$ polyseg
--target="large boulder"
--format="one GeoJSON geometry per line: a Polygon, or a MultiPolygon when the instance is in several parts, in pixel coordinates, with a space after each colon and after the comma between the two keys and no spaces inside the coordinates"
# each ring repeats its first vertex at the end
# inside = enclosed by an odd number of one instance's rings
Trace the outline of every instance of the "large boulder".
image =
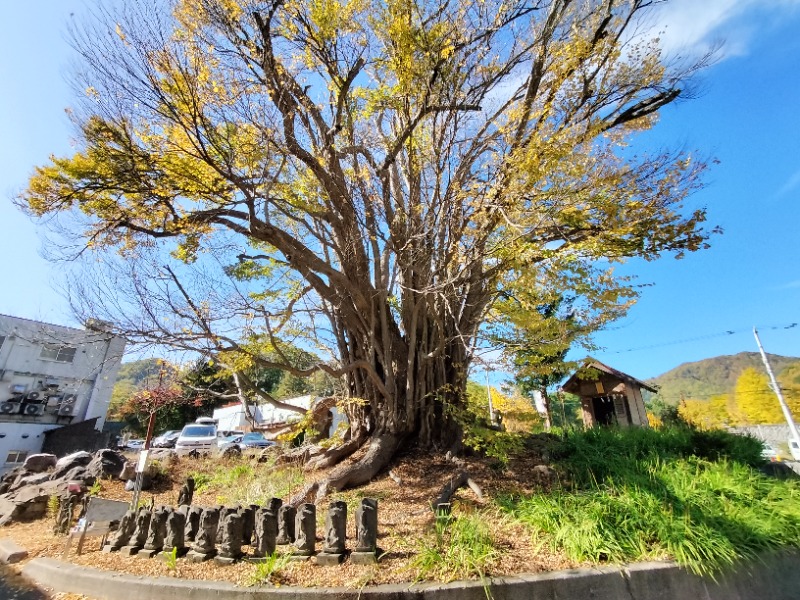
{"type": "Polygon", "coordinates": [[[126,462],[125,457],[119,452],[109,449],[104,449],[98,451],[86,467],[88,474],[98,479],[114,477],[118,475],[126,462]]]}
{"type": "Polygon", "coordinates": [[[50,494],[48,489],[38,486],[27,486],[15,492],[0,496],[0,526],[8,524],[13,521],[26,520],[31,520],[43,517],[46,513],[50,494]]]}
{"type": "Polygon", "coordinates": [[[94,482],[94,477],[88,474],[86,468],[81,466],[76,466],[61,478],[53,480],[48,473],[43,473],[30,475],[23,471],[18,474],[15,483],[23,483],[13,491],[0,495],[0,525],[5,525],[13,521],[37,519],[46,515],[49,499],[54,496],[60,496],[67,493],[70,481],[80,481],[83,486],[91,486],[94,482]]]}
{"type": "MultiPolygon", "coordinates": [[[[147,491],[152,489],[154,481],[154,476],[148,472],[142,473],[141,491],[147,491]]],[[[135,478],[126,481],[125,488],[126,491],[133,491],[135,488],[135,478]]]]}
{"type": "Polygon", "coordinates": [[[52,477],[55,479],[60,479],[68,472],[78,466],[84,467],[90,463],[93,457],[91,453],[84,451],[78,451],[62,458],[57,461],[52,477]]]}
{"type": "Polygon", "coordinates": [[[86,487],[90,487],[96,482],[96,477],[92,476],[88,471],[87,468],[79,465],[74,467],[57,480],[54,479],[50,481],[56,481],[63,482],[66,488],[70,482],[76,481],[81,483],[86,487]]]}
{"type": "Polygon", "coordinates": [[[19,478],[24,476],[27,472],[20,466],[19,466],[4,474],[0,479],[0,495],[5,494],[19,478]]]}
{"type": "Polygon", "coordinates": [[[149,456],[149,460],[155,460],[164,461],[169,460],[176,456],[176,452],[172,449],[168,448],[155,448],[150,450],[149,456]]]}
{"type": "Polygon", "coordinates": [[[122,467],[119,473],[118,478],[121,480],[126,481],[134,479],[136,474],[136,463],[132,461],[126,461],[122,467]]]}
{"type": "Polygon", "coordinates": [[[56,466],[57,462],[57,458],[55,454],[41,453],[39,454],[35,454],[28,456],[23,465],[24,469],[31,473],[42,473],[56,466]]]}
{"type": "Polygon", "coordinates": [[[13,518],[13,514],[16,508],[16,506],[12,498],[9,498],[10,494],[0,495],[0,525],[5,525],[10,523],[13,518]]]}
{"type": "Polygon", "coordinates": [[[51,479],[51,473],[44,473],[37,473],[29,475],[24,475],[17,478],[7,490],[9,493],[29,485],[38,485],[51,479]]]}
{"type": "MultiPolygon", "coordinates": [[[[157,466],[153,464],[148,464],[142,474],[142,481],[141,490],[146,491],[151,489],[155,479],[159,474],[159,470],[157,466]]],[[[125,487],[125,491],[132,491],[135,486],[136,473],[133,477],[127,480],[125,487]]]]}

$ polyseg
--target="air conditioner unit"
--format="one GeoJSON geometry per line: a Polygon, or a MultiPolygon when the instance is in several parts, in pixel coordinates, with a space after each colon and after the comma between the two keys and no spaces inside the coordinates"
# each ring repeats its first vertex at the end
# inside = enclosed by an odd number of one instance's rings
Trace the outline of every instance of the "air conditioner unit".
{"type": "Polygon", "coordinates": [[[113,323],[100,319],[93,318],[89,318],[84,322],[84,327],[88,330],[97,332],[110,333],[113,329],[113,323]]]}
{"type": "Polygon", "coordinates": [[[25,393],[27,389],[27,385],[25,384],[11,384],[9,387],[12,394],[23,394],[25,393]]]}
{"type": "Polygon", "coordinates": [[[31,391],[26,394],[25,398],[29,401],[35,401],[39,400],[41,394],[37,391],[31,391]]]}
{"type": "Polygon", "coordinates": [[[58,416],[69,416],[73,415],[74,409],[75,409],[74,404],[62,404],[58,410],[58,416]]]}
{"type": "Polygon", "coordinates": [[[44,414],[45,408],[45,404],[25,404],[21,413],[27,416],[40,416],[44,414]]]}
{"type": "Polygon", "coordinates": [[[19,414],[21,407],[22,406],[20,402],[7,401],[0,404],[0,414],[7,415],[15,414],[19,414]]]}
{"type": "Polygon", "coordinates": [[[75,404],[76,400],[76,395],[74,394],[66,394],[65,396],[64,394],[62,401],[61,400],[62,405],[71,405],[75,404]]]}

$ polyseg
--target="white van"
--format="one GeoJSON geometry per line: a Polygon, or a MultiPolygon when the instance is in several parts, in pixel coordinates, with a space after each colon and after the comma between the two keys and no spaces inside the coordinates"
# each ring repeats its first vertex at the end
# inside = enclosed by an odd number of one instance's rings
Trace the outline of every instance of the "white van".
{"type": "Polygon", "coordinates": [[[185,454],[194,451],[202,453],[213,453],[217,451],[217,436],[216,423],[213,419],[206,417],[200,417],[194,423],[186,425],[181,432],[175,444],[175,449],[178,454],[185,454]]]}
{"type": "Polygon", "coordinates": [[[788,439],[788,445],[792,458],[796,461],[800,461],[800,446],[797,441],[792,438],[788,439]]]}

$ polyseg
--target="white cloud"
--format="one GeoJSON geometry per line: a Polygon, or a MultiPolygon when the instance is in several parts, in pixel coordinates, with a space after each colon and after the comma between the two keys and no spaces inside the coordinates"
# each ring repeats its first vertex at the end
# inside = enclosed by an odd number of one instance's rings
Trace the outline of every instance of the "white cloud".
{"type": "Polygon", "coordinates": [[[780,291],[796,289],[800,288],[800,280],[794,280],[772,288],[773,291],[780,291]]]}
{"type": "Polygon", "coordinates": [[[776,193],[776,197],[780,197],[800,187],[800,170],[798,170],[789,177],[786,181],[779,189],[776,193]]]}
{"type": "Polygon", "coordinates": [[[796,10],[800,5],[800,0],[669,0],[655,9],[650,18],[648,35],[658,35],[663,49],[667,55],[697,55],[705,52],[718,42],[723,41],[722,57],[745,54],[751,38],[755,35],[760,20],[765,17],[778,15],[786,11],[796,10]]]}

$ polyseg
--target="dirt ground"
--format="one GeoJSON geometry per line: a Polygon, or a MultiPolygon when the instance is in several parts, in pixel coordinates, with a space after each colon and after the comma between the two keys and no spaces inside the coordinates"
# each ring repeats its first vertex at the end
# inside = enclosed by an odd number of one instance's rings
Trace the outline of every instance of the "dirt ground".
{"type": "MultiPolygon", "coordinates": [[[[422,581],[428,579],[414,563],[422,545],[434,539],[435,520],[431,504],[451,477],[465,468],[481,489],[481,497],[468,487],[460,488],[453,498],[453,515],[474,513],[489,522],[497,555],[484,575],[505,575],[523,572],[532,573],[580,566],[533,538],[529,530],[503,516],[491,499],[502,493],[532,493],[553,483],[543,470],[538,452],[532,452],[502,469],[484,459],[466,459],[458,465],[440,456],[418,453],[402,457],[392,469],[361,488],[329,496],[318,505],[318,551],[324,536],[324,518],[329,500],[346,500],[351,507],[362,497],[378,498],[379,546],[383,553],[380,562],[371,566],[354,565],[349,560],[338,566],[320,566],[313,561],[288,563],[272,576],[267,584],[313,587],[360,587],[377,584],[422,581]]],[[[53,534],[53,518],[47,517],[32,522],[14,523],[0,531],[0,536],[10,538],[28,550],[29,558],[52,557],[95,568],[146,576],[178,577],[188,579],[227,581],[241,586],[264,585],[263,574],[255,564],[244,561],[228,566],[220,566],[212,561],[198,564],[178,559],[174,566],[159,558],[145,559],[100,552],[100,538],[87,538],[82,555],[75,555],[74,546],[68,557],[63,558],[66,537],[53,534]]],[[[154,499],[155,504],[175,505],[180,488],[188,475],[198,469],[196,461],[187,458],[171,461],[167,470],[152,491],[143,493],[144,500],[154,499]]],[[[98,496],[105,498],[129,501],[131,497],[120,480],[103,480],[98,496]]],[[[219,491],[212,487],[195,494],[193,505],[208,506],[219,504],[219,491]]],[[[353,515],[348,515],[348,547],[352,548],[355,536],[353,515]]],[[[458,565],[454,565],[452,574],[436,577],[442,580],[459,578],[458,565]]],[[[82,596],[57,594],[53,598],[59,600],[78,600],[82,596]]],[[[313,473],[306,479],[321,477],[325,473],[313,473]]],[[[19,571],[25,562],[14,566],[19,571]]]]}

